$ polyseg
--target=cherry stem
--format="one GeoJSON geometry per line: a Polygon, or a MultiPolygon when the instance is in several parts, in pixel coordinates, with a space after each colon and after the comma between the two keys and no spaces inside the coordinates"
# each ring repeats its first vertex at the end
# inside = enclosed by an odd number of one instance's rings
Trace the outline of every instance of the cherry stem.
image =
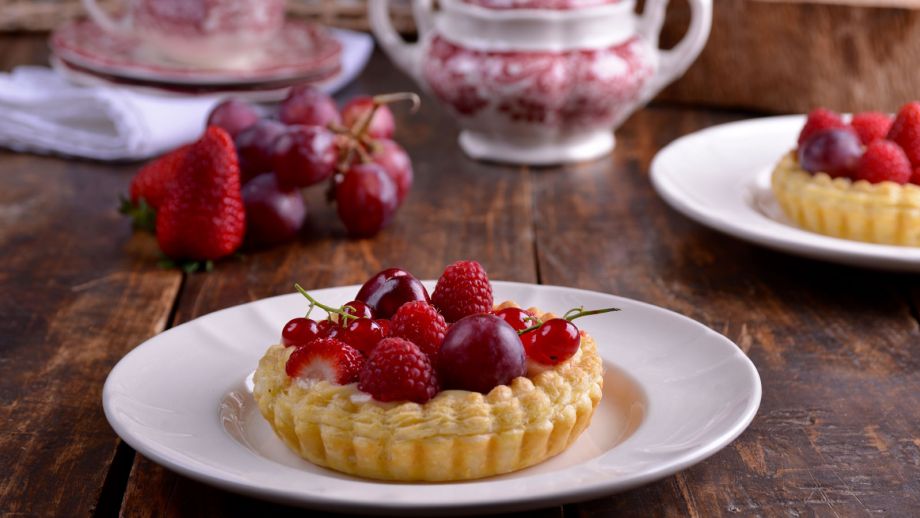
{"type": "Polygon", "coordinates": [[[314,298],[303,288],[297,283],[293,284],[297,291],[307,298],[310,303],[310,309],[307,314],[308,316],[314,306],[323,309],[330,317],[333,313],[346,320],[350,319],[357,319],[358,316],[347,313],[342,307],[336,308],[322,304],[314,298]]]}
{"type": "MultiPolygon", "coordinates": [[[[582,317],[587,316],[607,313],[611,312],[620,311],[620,309],[615,307],[592,310],[584,310],[583,306],[577,308],[573,308],[566,312],[562,318],[569,321],[582,317]]],[[[544,324],[544,323],[534,318],[538,323],[517,332],[519,336],[539,328],[544,324]]]]}

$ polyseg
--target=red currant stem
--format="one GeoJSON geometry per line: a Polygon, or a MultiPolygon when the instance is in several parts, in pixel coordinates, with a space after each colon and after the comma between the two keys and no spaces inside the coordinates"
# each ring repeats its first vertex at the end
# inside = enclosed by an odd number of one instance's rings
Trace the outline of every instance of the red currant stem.
{"type": "MultiPolygon", "coordinates": [[[[585,311],[583,307],[573,308],[566,312],[562,318],[568,321],[585,316],[601,314],[611,312],[620,311],[620,308],[605,308],[594,310],[585,311]]],[[[519,336],[531,331],[533,331],[541,327],[544,323],[533,317],[529,317],[538,322],[538,323],[517,332],[519,336]]]]}
{"type": "Polygon", "coordinates": [[[612,312],[620,311],[620,309],[613,307],[609,308],[605,308],[594,310],[585,311],[582,306],[582,308],[577,308],[573,314],[573,310],[569,310],[564,317],[564,319],[569,321],[586,316],[601,314],[612,312]]]}
{"type": "Polygon", "coordinates": [[[406,100],[410,101],[412,105],[410,109],[410,113],[415,113],[419,108],[421,101],[420,96],[413,92],[398,92],[394,93],[377,95],[372,98],[375,106],[383,105],[406,100]]]}
{"type": "Polygon", "coordinates": [[[352,315],[348,313],[341,308],[334,308],[321,303],[315,299],[303,288],[297,283],[295,283],[295,289],[308,299],[310,302],[312,312],[312,306],[316,306],[326,311],[329,316],[335,314],[347,321],[349,319],[357,319],[357,315],[352,315]]]}

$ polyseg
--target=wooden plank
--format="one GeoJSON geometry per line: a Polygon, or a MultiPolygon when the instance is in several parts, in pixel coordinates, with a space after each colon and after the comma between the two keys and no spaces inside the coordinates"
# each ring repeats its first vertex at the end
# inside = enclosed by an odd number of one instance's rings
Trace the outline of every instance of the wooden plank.
{"type": "Polygon", "coordinates": [[[649,515],[708,516],[724,514],[855,515],[879,512],[907,516],[920,507],[920,435],[920,332],[900,285],[917,285],[915,278],[838,266],[777,253],[724,236],[692,222],[666,207],[652,190],[646,174],[654,151],[686,131],[742,116],[656,108],[636,114],[618,134],[619,146],[610,162],[571,167],[566,174],[534,176],[538,265],[543,282],[595,289],[644,300],[691,316],[732,339],[750,355],[762,375],[764,394],[761,409],[749,430],[729,447],[696,466],[656,484],[620,495],[566,508],[567,516],[649,515]]]}
{"type": "MultiPolygon", "coordinates": [[[[422,109],[412,117],[395,106],[398,123],[397,139],[409,150],[415,169],[415,187],[391,226],[372,240],[347,240],[333,209],[321,202],[322,188],[310,193],[313,220],[301,241],[291,245],[248,255],[241,261],[220,264],[214,273],[190,276],[180,302],[176,322],[183,322],[224,307],[291,291],[294,280],[311,289],[362,282],[373,273],[390,266],[401,266],[421,278],[437,278],[445,265],[459,259],[472,258],[481,261],[494,279],[536,282],[532,240],[531,174],[524,170],[476,163],[466,158],[455,144],[456,128],[434,102],[425,98],[422,109]]],[[[212,489],[175,474],[139,456],[132,470],[122,510],[123,516],[242,515],[267,512],[289,514],[298,512],[212,489]]],[[[413,89],[406,77],[396,72],[378,53],[357,83],[341,96],[346,99],[358,92],[381,92],[413,89]]],[[[548,509],[545,516],[561,516],[561,507],[548,509]]]]}
{"type": "Polygon", "coordinates": [[[101,397],[103,381],[114,363],[134,346],[164,328],[181,281],[181,274],[157,270],[154,259],[155,243],[149,238],[132,237],[130,226],[115,210],[118,193],[126,191],[130,167],[106,167],[97,164],[1,153],[0,158],[0,290],[0,420],[0,462],[5,472],[0,481],[0,514],[26,514],[38,516],[90,514],[99,500],[118,442],[103,416],[101,397]]]}

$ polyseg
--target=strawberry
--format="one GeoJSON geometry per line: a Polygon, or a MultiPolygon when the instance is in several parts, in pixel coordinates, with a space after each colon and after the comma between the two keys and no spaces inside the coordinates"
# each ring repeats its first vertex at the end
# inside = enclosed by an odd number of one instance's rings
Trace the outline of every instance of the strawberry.
{"type": "Polygon", "coordinates": [[[913,173],[909,182],[916,185],[920,185],[920,167],[913,169],[913,173]]]}
{"type": "Polygon", "coordinates": [[[137,204],[142,197],[152,208],[157,209],[161,204],[167,192],[170,183],[174,178],[179,165],[192,145],[188,144],[176,149],[147,164],[141,168],[132,180],[130,186],[130,201],[137,204]]]}
{"type": "Polygon", "coordinates": [[[437,353],[443,341],[448,328],[447,323],[435,307],[424,301],[411,301],[402,305],[391,319],[391,335],[404,338],[414,343],[424,352],[428,355],[432,362],[436,362],[437,353]]]}
{"type": "Polygon", "coordinates": [[[364,365],[364,358],[360,352],[354,348],[335,338],[320,338],[301,346],[296,346],[286,362],[285,369],[287,375],[293,378],[323,380],[339,384],[347,384],[357,381],[360,372],[364,365]]]}
{"type": "Polygon", "coordinates": [[[411,342],[402,338],[391,337],[381,340],[372,351],[359,376],[359,390],[369,393],[377,401],[411,401],[421,404],[426,402],[438,393],[438,384],[435,372],[427,355],[411,342]]]}
{"type": "Polygon", "coordinates": [[[905,152],[913,165],[920,166],[920,102],[915,101],[907,104],[902,107],[898,113],[887,136],[888,139],[898,144],[905,152]]]}
{"type": "Polygon", "coordinates": [[[447,322],[454,322],[468,315],[492,312],[493,302],[492,290],[486,272],[478,262],[472,261],[459,261],[450,265],[445,269],[437,283],[431,297],[432,303],[442,314],[447,322]]]}
{"type": "Polygon", "coordinates": [[[181,162],[191,145],[185,145],[166,154],[142,167],[130,182],[129,199],[123,199],[120,208],[120,212],[131,217],[135,228],[155,232],[155,220],[156,210],[161,204],[181,162]]]}
{"type": "Polygon", "coordinates": [[[851,125],[858,135],[863,145],[868,145],[878,139],[884,138],[889,132],[893,122],[891,116],[878,112],[864,112],[853,115],[851,125]]]}
{"type": "Polygon", "coordinates": [[[807,139],[819,131],[828,129],[845,128],[848,126],[837,113],[824,108],[817,108],[808,114],[806,122],[801,131],[797,141],[798,145],[802,145],[807,139]]]}
{"type": "Polygon", "coordinates": [[[911,178],[913,172],[911,164],[905,152],[895,143],[887,140],[877,140],[868,146],[858,163],[855,176],[855,180],[865,180],[871,183],[879,183],[885,181],[889,181],[900,184],[907,183],[911,178]]]}
{"type": "Polygon", "coordinates": [[[158,210],[156,225],[156,236],[161,249],[170,259],[201,261],[211,261],[231,254],[242,244],[245,227],[244,207],[240,191],[240,175],[237,156],[232,140],[224,129],[211,125],[199,140],[192,144],[178,165],[176,174],[158,210]]]}

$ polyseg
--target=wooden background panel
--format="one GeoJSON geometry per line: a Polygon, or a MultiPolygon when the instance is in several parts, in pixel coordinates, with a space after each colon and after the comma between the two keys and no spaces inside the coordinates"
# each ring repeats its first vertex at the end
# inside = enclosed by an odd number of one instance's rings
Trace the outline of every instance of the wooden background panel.
{"type": "MultiPolygon", "coordinates": [[[[466,258],[480,260],[494,279],[537,282],[533,250],[531,176],[526,170],[477,163],[465,157],[456,145],[457,128],[435,102],[425,97],[421,111],[410,116],[402,106],[392,107],[397,119],[397,141],[404,145],[412,157],[415,173],[414,189],[390,226],[372,240],[345,240],[344,229],[333,209],[322,201],[322,187],[309,192],[313,218],[300,241],[292,245],[246,255],[242,260],[222,262],[213,273],[188,276],[179,302],[176,324],[225,307],[291,291],[295,280],[309,289],[361,283],[377,271],[390,266],[404,267],[420,278],[436,279],[447,263],[466,258]]],[[[127,516],[158,516],[164,509],[169,516],[224,515],[244,515],[256,511],[289,514],[295,511],[208,488],[165,469],[138,455],[131,472],[121,512],[127,516]]],[[[358,81],[338,97],[345,100],[359,92],[377,93],[413,89],[407,77],[394,72],[379,53],[358,81]]],[[[561,516],[561,506],[541,511],[538,516],[561,516]]]]}
{"type": "Polygon", "coordinates": [[[764,394],[761,408],[751,427],[729,447],[703,463],[647,488],[572,507],[581,516],[601,516],[613,511],[642,511],[649,500],[657,502],[649,514],[705,516],[724,513],[859,514],[883,511],[903,516],[920,505],[920,472],[916,422],[920,422],[920,332],[902,285],[917,287],[916,277],[849,268],[776,253],[708,230],[671,211],[652,191],[647,175],[651,152],[694,127],[733,119],[734,114],[708,114],[653,107],[635,116],[618,134],[620,148],[608,169],[601,165],[571,167],[568,174],[535,176],[537,248],[543,282],[583,287],[636,298],[681,312],[727,335],[749,354],[762,376],[764,394]]]}

